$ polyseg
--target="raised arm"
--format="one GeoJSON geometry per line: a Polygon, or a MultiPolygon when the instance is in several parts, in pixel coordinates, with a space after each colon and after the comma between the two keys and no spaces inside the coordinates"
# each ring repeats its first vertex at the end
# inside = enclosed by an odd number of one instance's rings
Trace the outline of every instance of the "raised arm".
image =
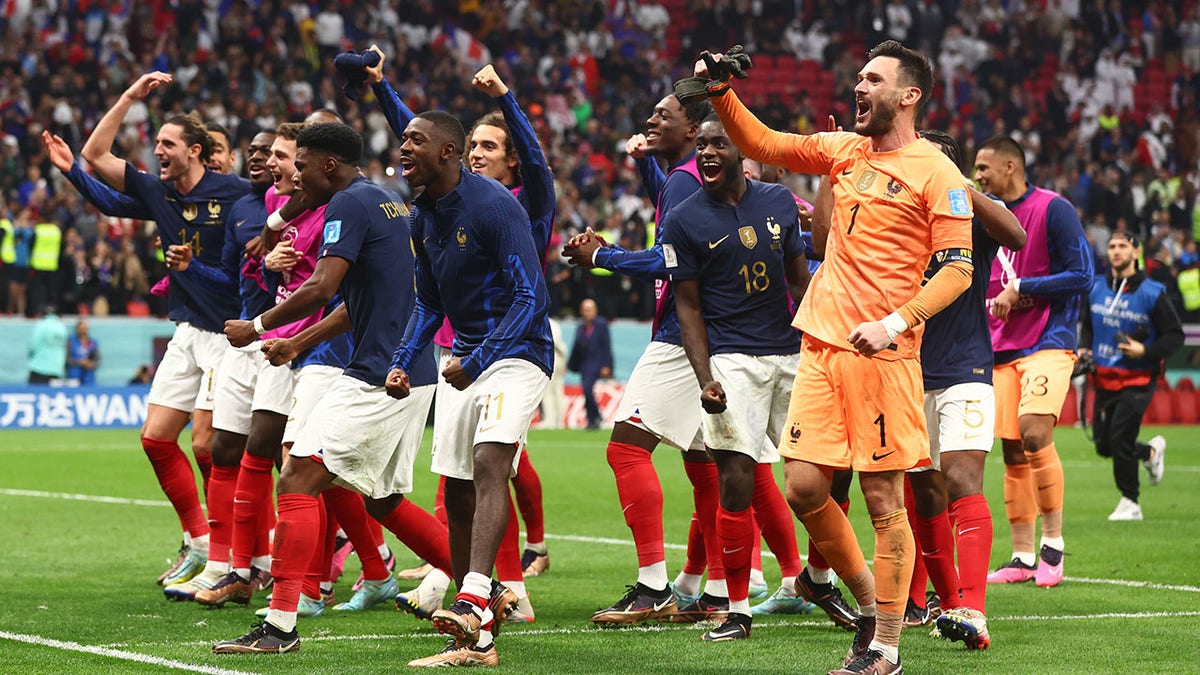
{"type": "Polygon", "coordinates": [[[125,191],[125,161],[112,153],[112,147],[123,120],[134,103],[145,98],[153,90],[174,80],[170,74],[157,71],[143,75],[122,94],[112,108],[103,116],[82,148],[82,155],[104,182],[121,192],[125,191]]]}
{"type": "Polygon", "coordinates": [[[387,56],[375,45],[371,45],[369,49],[379,54],[380,60],[376,66],[364,68],[367,74],[367,81],[371,86],[391,129],[397,138],[401,138],[408,124],[415,117],[415,113],[407,107],[399,95],[385,78],[383,74],[383,65],[387,56]]]}
{"type": "Polygon", "coordinates": [[[103,214],[110,216],[147,220],[152,218],[152,214],[142,206],[140,202],[114,189],[87,173],[76,161],[73,153],[67,143],[59,136],[43,130],[42,137],[43,144],[51,161],[85,199],[103,214]]]}

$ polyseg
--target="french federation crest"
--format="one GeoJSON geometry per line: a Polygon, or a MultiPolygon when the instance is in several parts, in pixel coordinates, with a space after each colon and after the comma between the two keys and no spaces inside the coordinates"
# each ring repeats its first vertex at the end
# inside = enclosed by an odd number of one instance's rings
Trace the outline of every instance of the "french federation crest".
{"type": "Polygon", "coordinates": [[[467,235],[464,228],[459,228],[456,233],[456,239],[458,246],[459,250],[465,251],[467,247],[467,235]]]}
{"type": "Polygon", "coordinates": [[[221,212],[221,204],[215,200],[210,200],[208,204],[208,211],[210,219],[219,219],[221,212]]]}
{"type": "Polygon", "coordinates": [[[751,226],[747,226],[739,228],[738,232],[741,243],[748,249],[754,249],[758,242],[757,235],[753,227],[751,226]]]}
{"type": "Polygon", "coordinates": [[[198,216],[198,208],[196,204],[192,203],[186,203],[182,209],[182,215],[185,220],[192,221],[198,216]]]}
{"type": "Polygon", "coordinates": [[[781,225],[775,220],[773,216],[768,216],[766,223],[766,229],[771,235],[771,244],[770,246],[772,250],[781,250],[781,225]]]}

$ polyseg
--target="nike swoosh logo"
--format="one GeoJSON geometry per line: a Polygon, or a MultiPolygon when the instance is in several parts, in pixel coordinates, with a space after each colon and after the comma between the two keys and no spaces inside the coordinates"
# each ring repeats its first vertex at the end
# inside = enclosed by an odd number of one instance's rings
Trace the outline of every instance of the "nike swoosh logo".
{"type": "Polygon", "coordinates": [[[890,452],[880,455],[873,453],[872,456],[873,461],[879,461],[895,453],[897,451],[890,451],[890,452]]]}
{"type": "Polygon", "coordinates": [[[674,597],[670,597],[661,602],[652,606],[654,612],[660,611],[671,603],[674,599],[674,597]]]}
{"type": "Polygon", "coordinates": [[[1038,491],[1042,491],[1049,488],[1054,486],[1056,484],[1052,484],[1054,483],[1043,486],[1038,486],[1038,491]]]}
{"type": "Polygon", "coordinates": [[[497,427],[499,423],[495,424],[489,425],[485,427],[480,427],[478,430],[479,433],[485,433],[497,427]]]}
{"type": "Polygon", "coordinates": [[[841,175],[846,176],[848,176],[852,174],[852,170],[848,169],[841,171],[841,175]]]}
{"type": "Polygon", "coordinates": [[[632,503],[626,506],[622,509],[622,513],[624,513],[635,504],[632,503]]]}
{"type": "Polygon", "coordinates": [[[247,500],[240,500],[234,499],[234,503],[237,504],[250,504],[254,502],[247,500]]]}
{"type": "Polygon", "coordinates": [[[245,219],[240,219],[242,220],[238,220],[235,224],[235,228],[239,228],[246,222],[245,219]]]}
{"type": "Polygon", "coordinates": [[[723,554],[727,555],[735,553],[744,549],[746,547],[737,547],[739,548],[731,549],[723,548],[722,551],[723,554]]]}
{"type": "Polygon", "coordinates": [[[726,236],[714,242],[708,242],[708,246],[710,250],[714,249],[718,246],[724,241],[729,238],[730,235],[726,235],[726,236]]]}

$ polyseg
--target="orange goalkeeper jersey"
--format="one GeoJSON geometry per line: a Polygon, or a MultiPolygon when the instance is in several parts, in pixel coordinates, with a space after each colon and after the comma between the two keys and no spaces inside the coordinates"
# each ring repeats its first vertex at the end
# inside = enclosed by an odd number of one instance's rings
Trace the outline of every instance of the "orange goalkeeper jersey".
{"type": "MultiPolygon", "coordinates": [[[[938,148],[919,138],[892,152],[872,152],[870,139],[851,132],[830,132],[804,136],[772,131],[755,118],[730,91],[712,100],[730,138],[748,157],[803,173],[831,176],[834,205],[824,264],[817,270],[792,325],[829,345],[851,350],[847,337],[860,323],[878,321],[916,296],[933,253],[949,249],[972,249],[972,210],[965,177],[938,148]]],[[[897,337],[895,350],[882,350],[879,358],[919,358],[919,333],[909,330],[897,337]]]]}

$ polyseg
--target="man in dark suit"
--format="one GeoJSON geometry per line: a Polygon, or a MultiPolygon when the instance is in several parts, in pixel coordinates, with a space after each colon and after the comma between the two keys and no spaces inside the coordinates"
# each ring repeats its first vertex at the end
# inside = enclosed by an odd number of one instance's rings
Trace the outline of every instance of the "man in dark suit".
{"type": "Polygon", "coordinates": [[[585,298],[580,307],[581,321],[577,329],[572,350],[568,362],[568,369],[581,375],[588,430],[597,429],[602,419],[593,389],[598,378],[611,378],[613,360],[610,334],[607,321],[597,316],[597,306],[594,300],[585,298]]]}

